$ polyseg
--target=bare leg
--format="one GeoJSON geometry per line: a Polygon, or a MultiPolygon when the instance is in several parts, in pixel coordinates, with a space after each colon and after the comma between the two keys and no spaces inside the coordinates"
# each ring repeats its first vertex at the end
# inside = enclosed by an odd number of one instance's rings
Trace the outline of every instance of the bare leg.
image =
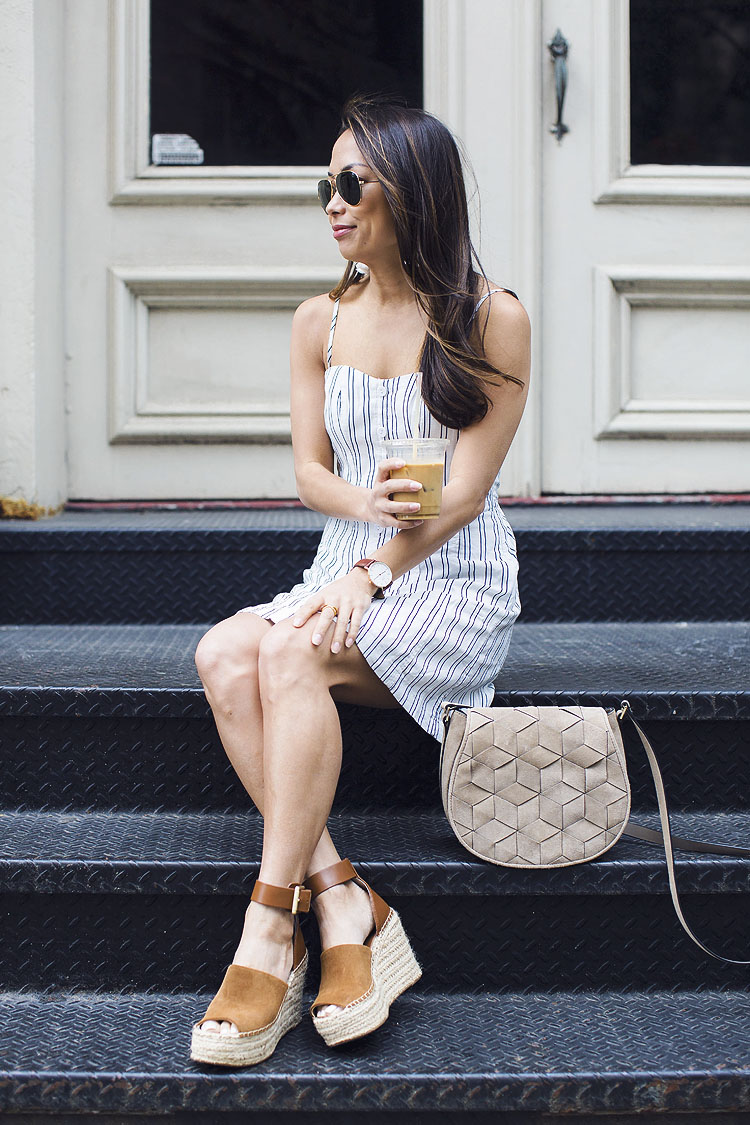
{"type": "MultiPolygon", "coordinates": [[[[333,655],[327,646],[313,647],[310,642],[316,619],[299,631],[285,621],[274,627],[252,614],[239,614],[211,630],[200,644],[196,659],[226,752],[243,784],[265,818],[262,881],[284,885],[338,861],[339,856],[324,825],[335,793],[341,761],[341,730],[332,696],[347,701],[387,707],[398,705],[355,647],[333,655]],[[300,715],[305,716],[304,735],[300,730],[300,715]]],[[[291,968],[291,917],[275,909],[251,904],[246,912],[245,928],[234,958],[235,963],[252,966],[286,979],[291,968]]],[[[315,902],[323,946],[363,941],[373,925],[368,900],[362,888],[350,884],[332,889],[315,902]]],[[[233,1024],[204,1023],[206,1030],[235,1031],[233,1024]]]]}
{"type": "MultiPolygon", "coordinates": [[[[263,714],[258,685],[258,654],[261,641],[273,628],[273,623],[251,613],[239,613],[215,626],[201,639],[196,652],[196,663],[224,750],[241,782],[261,814],[264,810],[263,741],[263,714]]],[[[324,829],[311,859],[311,873],[338,861],[339,857],[327,829],[324,829]]]]}

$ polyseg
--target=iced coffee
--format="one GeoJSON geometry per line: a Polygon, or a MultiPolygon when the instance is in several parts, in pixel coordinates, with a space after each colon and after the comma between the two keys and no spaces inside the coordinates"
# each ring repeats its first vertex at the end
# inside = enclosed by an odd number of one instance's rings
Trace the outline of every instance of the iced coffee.
{"type": "Polygon", "coordinates": [[[391,498],[396,502],[411,503],[416,502],[420,504],[420,509],[412,513],[400,513],[397,518],[401,521],[418,521],[437,518],[440,514],[446,450],[449,443],[446,439],[407,439],[386,441],[386,456],[406,461],[403,468],[390,470],[390,479],[407,479],[419,482],[423,486],[420,491],[398,491],[393,493],[391,498]]]}

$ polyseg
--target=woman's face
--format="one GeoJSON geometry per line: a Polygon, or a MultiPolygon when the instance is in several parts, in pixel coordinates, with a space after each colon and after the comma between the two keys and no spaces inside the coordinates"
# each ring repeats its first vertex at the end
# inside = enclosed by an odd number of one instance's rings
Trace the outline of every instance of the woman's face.
{"type": "Polygon", "coordinates": [[[351,132],[347,130],[337,140],[333,148],[329,172],[333,177],[340,171],[351,169],[363,180],[361,202],[356,205],[347,204],[335,190],[326,212],[341,254],[347,260],[361,262],[369,266],[393,259],[400,260],[394,222],[383,191],[374,172],[365,161],[351,132]]]}

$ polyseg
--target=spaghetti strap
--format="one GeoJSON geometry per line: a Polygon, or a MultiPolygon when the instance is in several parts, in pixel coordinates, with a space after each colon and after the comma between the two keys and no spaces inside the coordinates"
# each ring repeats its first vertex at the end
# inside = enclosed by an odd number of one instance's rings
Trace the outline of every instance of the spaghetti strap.
{"type": "Polygon", "coordinates": [[[518,300],[518,295],[513,291],[503,287],[490,289],[482,296],[476,305],[473,316],[475,316],[484,302],[492,294],[498,292],[506,292],[512,295],[518,300]]]}
{"type": "Polygon", "coordinates": [[[340,299],[337,299],[334,304],[331,321],[327,350],[327,367],[330,368],[332,364],[332,355],[334,335],[338,314],[340,299]]]}

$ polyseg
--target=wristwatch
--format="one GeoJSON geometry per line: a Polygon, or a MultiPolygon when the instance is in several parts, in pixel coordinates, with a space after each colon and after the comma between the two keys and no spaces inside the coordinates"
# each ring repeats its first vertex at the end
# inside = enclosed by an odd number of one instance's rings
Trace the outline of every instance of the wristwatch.
{"type": "Polygon", "coordinates": [[[384,598],[384,589],[388,587],[393,581],[393,575],[389,566],[384,562],[377,560],[364,558],[357,561],[353,567],[360,567],[367,571],[370,581],[376,588],[376,592],[373,597],[379,599],[384,598]]]}

